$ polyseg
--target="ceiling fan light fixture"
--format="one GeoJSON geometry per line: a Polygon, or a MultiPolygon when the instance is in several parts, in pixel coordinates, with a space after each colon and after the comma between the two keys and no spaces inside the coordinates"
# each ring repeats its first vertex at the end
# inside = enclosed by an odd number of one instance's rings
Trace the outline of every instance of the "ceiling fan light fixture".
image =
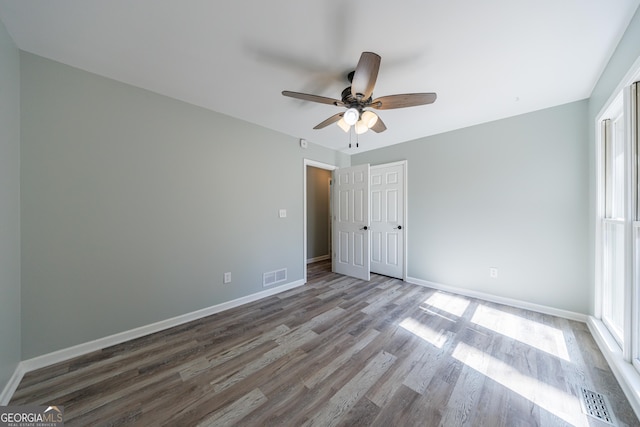
{"type": "Polygon", "coordinates": [[[350,108],[345,111],[345,112],[343,116],[343,120],[350,126],[355,124],[358,120],[360,115],[357,109],[355,108],[350,108]]]}
{"type": "Polygon", "coordinates": [[[345,122],[344,118],[341,118],[337,123],[337,124],[345,133],[348,132],[349,132],[351,126],[345,122]]]}
{"type": "Polygon", "coordinates": [[[368,131],[370,129],[369,128],[366,123],[362,120],[359,120],[355,125],[355,130],[356,134],[362,134],[368,131]]]}
{"type": "Polygon", "coordinates": [[[372,128],[375,125],[378,120],[378,116],[374,113],[370,111],[364,111],[361,117],[361,121],[366,125],[368,129],[372,128]]]}

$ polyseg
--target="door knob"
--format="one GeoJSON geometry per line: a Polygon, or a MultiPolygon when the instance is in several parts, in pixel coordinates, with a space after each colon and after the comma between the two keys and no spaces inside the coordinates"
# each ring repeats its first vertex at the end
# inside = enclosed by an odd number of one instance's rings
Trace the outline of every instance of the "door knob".
{"type": "Polygon", "coordinates": [[[396,229],[401,230],[402,228],[401,224],[400,226],[399,224],[398,226],[393,229],[396,229]]]}
{"type": "Polygon", "coordinates": [[[368,230],[368,228],[369,227],[365,226],[361,228],[359,229],[361,230],[368,230]]]}

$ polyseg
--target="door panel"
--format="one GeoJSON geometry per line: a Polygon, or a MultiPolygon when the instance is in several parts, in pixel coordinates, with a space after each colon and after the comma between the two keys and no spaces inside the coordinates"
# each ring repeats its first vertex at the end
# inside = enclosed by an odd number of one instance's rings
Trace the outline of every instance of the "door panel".
{"type": "Polygon", "coordinates": [[[370,171],[371,193],[371,255],[371,272],[398,278],[403,278],[404,268],[404,242],[405,224],[402,223],[404,219],[404,164],[372,166],[370,171]]]}
{"type": "Polygon", "coordinates": [[[398,190],[394,189],[389,189],[386,194],[387,196],[387,216],[386,218],[387,222],[392,222],[396,223],[399,221],[398,216],[399,212],[398,201],[398,190]]]}
{"type": "Polygon", "coordinates": [[[341,222],[348,222],[350,219],[349,212],[350,200],[350,193],[346,192],[340,192],[339,195],[340,200],[338,204],[339,206],[339,216],[338,220],[341,222]]]}
{"type": "Polygon", "coordinates": [[[338,239],[339,243],[338,258],[338,262],[342,264],[349,263],[349,233],[341,231],[338,232],[339,236],[338,239]]]}
{"type": "Polygon", "coordinates": [[[378,222],[382,220],[382,216],[381,207],[382,209],[381,193],[378,191],[371,193],[371,207],[370,216],[372,221],[378,222]]]}
{"type": "Polygon", "coordinates": [[[365,261],[367,257],[365,257],[364,238],[364,234],[354,234],[354,265],[358,267],[365,267],[365,261]]]}
{"type": "Polygon", "coordinates": [[[369,164],[345,168],[341,168],[334,171],[334,195],[336,202],[336,210],[337,214],[334,218],[335,247],[334,254],[334,263],[333,267],[335,272],[366,280],[370,280],[370,272],[369,223],[369,164]]]}
{"type": "Polygon", "coordinates": [[[382,237],[382,233],[371,231],[371,260],[372,264],[375,263],[380,263],[382,259],[382,255],[381,250],[382,246],[380,240],[382,237]]]}
{"type": "Polygon", "coordinates": [[[387,233],[387,252],[386,250],[387,257],[387,263],[394,266],[399,266],[398,261],[398,255],[399,251],[398,244],[398,235],[395,233],[387,233]]]}
{"type": "Polygon", "coordinates": [[[367,221],[365,216],[366,206],[365,204],[366,196],[363,189],[354,189],[353,192],[354,203],[353,205],[354,211],[353,215],[355,223],[356,222],[367,224],[367,221]]]}

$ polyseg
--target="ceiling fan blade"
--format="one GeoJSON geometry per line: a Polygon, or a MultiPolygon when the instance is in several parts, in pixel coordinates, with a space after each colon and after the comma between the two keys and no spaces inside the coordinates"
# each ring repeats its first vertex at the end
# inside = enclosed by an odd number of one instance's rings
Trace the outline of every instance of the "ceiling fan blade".
{"type": "Polygon", "coordinates": [[[288,91],[282,91],[282,95],[298,99],[320,103],[338,106],[342,106],[345,104],[341,100],[315,95],[296,92],[288,91]]]}
{"type": "Polygon", "coordinates": [[[342,112],[332,116],[315,126],[314,129],[321,129],[327,126],[340,120],[344,114],[344,112],[342,112]]]}
{"type": "Polygon", "coordinates": [[[370,98],[376,82],[381,60],[380,56],[371,52],[363,52],[357,65],[352,79],[351,90],[353,96],[357,98],[360,96],[364,101],[370,98]]]}
{"type": "Polygon", "coordinates": [[[380,110],[402,108],[434,103],[437,97],[436,93],[412,93],[410,94],[401,94],[385,96],[373,100],[370,107],[380,110]]]}
{"type": "Polygon", "coordinates": [[[380,133],[386,130],[387,128],[379,116],[376,122],[370,129],[375,132],[378,133],[380,133]]]}

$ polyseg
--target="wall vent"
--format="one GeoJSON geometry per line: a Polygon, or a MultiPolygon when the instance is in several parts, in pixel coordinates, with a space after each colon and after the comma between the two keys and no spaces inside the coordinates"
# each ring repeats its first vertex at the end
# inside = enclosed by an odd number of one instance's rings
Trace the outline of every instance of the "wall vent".
{"type": "Polygon", "coordinates": [[[267,287],[287,280],[287,268],[276,270],[271,272],[267,272],[263,274],[263,287],[267,287]]]}

